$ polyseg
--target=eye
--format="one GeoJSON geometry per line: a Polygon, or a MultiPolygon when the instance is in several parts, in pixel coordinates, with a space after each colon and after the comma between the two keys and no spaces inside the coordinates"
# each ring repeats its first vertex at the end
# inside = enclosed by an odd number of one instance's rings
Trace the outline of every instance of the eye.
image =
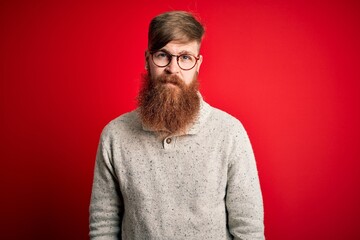
{"type": "Polygon", "coordinates": [[[194,60],[194,57],[193,56],[184,54],[185,55],[180,55],[179,57],[180,61],[185,62],[190,62],[194,60]]]}
{"type": "Polygon", "coordinates": [[[163,59],[167,58],[168,55],[164,52],[160,51],[158,53],[157,51],[154,55],[155,58],[159,59],[163,59]]]}

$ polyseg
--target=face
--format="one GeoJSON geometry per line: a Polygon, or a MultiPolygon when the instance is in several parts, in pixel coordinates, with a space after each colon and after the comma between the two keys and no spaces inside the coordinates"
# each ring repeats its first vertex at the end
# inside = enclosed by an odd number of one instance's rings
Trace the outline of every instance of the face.
{"type": "MultiPolygon", "coordinates": [[[[140,109],[140,116],[143,123],[148,127],[159,134],[160,137],[172,135],[184,134],[195,120],[199,111],[200,105],[200,98],[198,94],[198,86],[197,73],[199,70],[202,59],[201,55],[192,70],[184,70],[179,67],[176,57],[172,57],[170,63],[165,67],[158,67],[153,61],[151,54],[147,52],[146,55],[148,73],[143,76],[143,83],[138,96],[138,102],[140,109]]],[[[153,56],[159,66],[164,66],[168,63],[167,58],[167,54],[176,55],[183,55],[179,59],[183,68],[189,67],[193,66],[191,57],[187,55],[199,56],[199,44],[196,41],[188,43],[170,42],[161,49],[162,53],[153,56]]]]}
{"type": "MultiPolygon", "coordinates": [[[[183,70],[178,66],[176,57],[173,57],[169,65],[165,67],[160,67],[156,66],[152,60],[149,52],[146,52],[146,63],[151,77],[156,78],[162,75],[176,75],[180,79],[188,86],[193,80],[198,73],[202,62],[202,56],[200,55],[195,67],[189,70],[183,70]]],[[[195,56],[199,56],[199,44],[195,41],[184,43],[179,42],[175,41],[172,41],[159,50],[165,50],[163,51],[174,55],[178,55],[186,53],[186,54],[190,54],[195,56]]]]}

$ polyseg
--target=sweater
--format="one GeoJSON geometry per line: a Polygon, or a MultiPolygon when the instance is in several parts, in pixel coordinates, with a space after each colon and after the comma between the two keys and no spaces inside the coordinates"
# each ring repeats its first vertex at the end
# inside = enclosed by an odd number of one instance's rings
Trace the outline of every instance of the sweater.
{"type": "Polygon", "coordinates": [[[117,239],[130,240],[149,240],[212,239],[216,240],[237,239],[264,239],[263,203],[254,154],[247,133],[239,120],[224,112],[211,106],[202,100],[199,115],[196,121],[185,135],[174,136],[159,140],[156,133],[142,125],[138,110],[124,114],[110,122],[102,132],[97,153],[90,207],[90,239],[95,240],[113,240],[117,239]]]}

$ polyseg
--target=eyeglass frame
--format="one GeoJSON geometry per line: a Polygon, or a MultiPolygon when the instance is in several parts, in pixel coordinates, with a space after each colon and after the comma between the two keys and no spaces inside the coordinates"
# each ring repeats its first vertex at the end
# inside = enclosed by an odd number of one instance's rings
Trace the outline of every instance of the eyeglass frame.
{"type": "Polygon", "coordinates": [[[176,61],[179,68],[185,71],[188,71],[192,69],[196,66],[197,63],[200,58],[200,53],[198,56],[192,55],[194,54],[185,53],[177,55],[169,53],[168,51],[164,50],[156,50],[154,51],[150,51],[150,53],[152,61],[157,67],[164,68],[170,65],[171,62],[173,57],[176,57],[176,61]],[[179,58],[184,55],[189,55],[195,58],[196,62],[195,60],[194,66],[190,67],[192,68],[186,69],[182,68],[179,63],[179,58]],[[160,66],[156,64],[153,58],[155,52],[161,52],[165,53],[168,57],[172,57],[167,59],[169,59],[168,65],[167,63],[165,66],[160,66]]]}

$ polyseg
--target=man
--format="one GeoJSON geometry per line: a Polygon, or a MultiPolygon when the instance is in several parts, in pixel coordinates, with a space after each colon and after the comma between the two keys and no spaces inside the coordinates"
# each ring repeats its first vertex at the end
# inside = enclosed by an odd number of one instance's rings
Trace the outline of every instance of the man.
{"type": "Polygon", "coordinates": [[[239,121],[226,113],[212,107],[203,100],[198,90],[197,76],[203,59],[199,52],[204,30],[203,26],[188,12],[173,11],[162,14],[154,18],[150,24],[148,38],[148,49],[145,54],[147,71],[138,98],[139,107],[135,111],[122,115],[111,122],[104,128],[99,145],[96,162],[90,210],[90,239],[162,240],[185,239],[212,239],[216,240],[237,239],[264,239],[263,210],[262,199],[253,152],[245,130],[239,121]]]}

